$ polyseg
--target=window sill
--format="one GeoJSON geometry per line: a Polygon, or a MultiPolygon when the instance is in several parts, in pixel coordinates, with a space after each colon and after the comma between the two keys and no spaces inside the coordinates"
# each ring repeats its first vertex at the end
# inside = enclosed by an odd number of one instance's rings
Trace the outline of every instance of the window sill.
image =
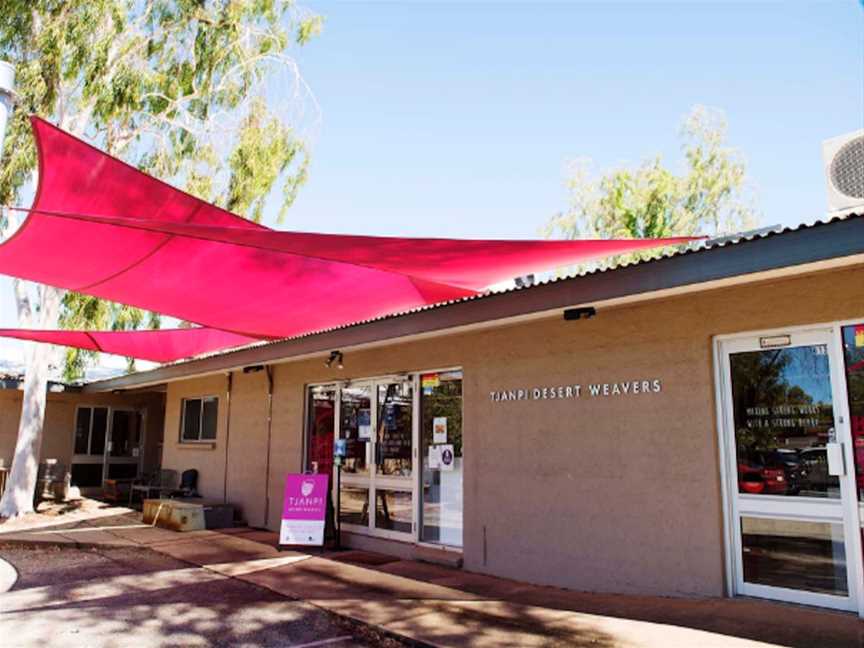
{"type": "Polygon", "coordinates": [[[201,441],[197,442],[187,441],[181,441],[175,446],[179,449],[186,449],[209,450],[215,450],[217,445],[215,441],[201,441]]]}

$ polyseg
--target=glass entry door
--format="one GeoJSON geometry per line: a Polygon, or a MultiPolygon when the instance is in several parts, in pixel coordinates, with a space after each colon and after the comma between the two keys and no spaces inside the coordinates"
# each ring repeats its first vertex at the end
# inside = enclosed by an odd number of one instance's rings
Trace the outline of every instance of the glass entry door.
{"type": "Polygon", "coordinates": [[[414,466],[416,455],[415,391],[412,379],[388,379],[354,383],[339,388],[337,437],[346,441],[346,456],[343,463],[340,494],[339,514],[342,525],[349,531],[351,527],[376,535],[400,538],[412,537],[415,529],[414,510],[414,466]]]}
{"type": "Polygon", "coordinates": [[[857,609],[861,564],[855,508],[855,486],[851,439],[844,401],[843,361],[835,330],[828,329],[769,336],[738,338],[721,342],[720,349],[727,499],[729,507],[731,566],[735,593],[843,609],[857,609]]]}
{"type": "Polygon", "coordinates": [[[131,479],[139,476],[143,450],[143,415],[141,411],[95,406],[78,406],[76,413],[71,471],[71,484],[84,488],[101,488],[104,479],[131,479]]]}
{"type": "Polygon", "coordinates": [[[141,462],[143,431],[143,417],[140,411],[129,409],[111,409],[111,423],[109,427],[109,439],[106,447],[105,458],[105,472],[104,477],[110,479],[133,479],[139,476],[141,462]]]}

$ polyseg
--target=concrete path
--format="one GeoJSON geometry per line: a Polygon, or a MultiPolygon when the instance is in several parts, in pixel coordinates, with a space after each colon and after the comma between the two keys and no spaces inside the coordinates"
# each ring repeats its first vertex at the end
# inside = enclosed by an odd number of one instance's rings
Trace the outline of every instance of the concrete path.
{"type": "Polygon", "coordinates": [[[422,645],[488,647],[565,646],[649,648],[692,647],[740,648],[761,646],[830,647],[864,646],[864,625],[854,615],[761,601],[741,599],[680,599],[590,594],[529,585],[448,568],[356,551],[322,554],[276,550],[276,534],[245,529],[180,533],[140,525],[136,515],[121,515],[55,528],[0,534],[0,545],[13,542],[41,546],[145,548],[223,579],[250,584],[385,631],[422,645]]]}

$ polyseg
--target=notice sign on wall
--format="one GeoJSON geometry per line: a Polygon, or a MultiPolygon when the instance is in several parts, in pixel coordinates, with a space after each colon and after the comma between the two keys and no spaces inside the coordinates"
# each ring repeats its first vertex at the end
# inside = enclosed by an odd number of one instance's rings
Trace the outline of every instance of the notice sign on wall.
{"type": "Polygon", "coordinates": [[[328,475],[315,474],[311,475],[289,474],[286,478],[283,508],[279,543],[287,545],[323,545],[329,482],[328,475]]]}

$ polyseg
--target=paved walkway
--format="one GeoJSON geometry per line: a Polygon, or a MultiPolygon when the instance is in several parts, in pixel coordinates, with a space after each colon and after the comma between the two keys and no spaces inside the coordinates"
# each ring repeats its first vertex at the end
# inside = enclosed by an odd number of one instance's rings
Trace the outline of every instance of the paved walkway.
{"type": "Polygon", "coordinates": [[[693,647],[739,648],[760,646],[831,647],[864,646],[864,625],[853,615],[754,600],[736,599],[681,599],[591,594],[531,585],[357,550],[323,554],[276,550],[276,534],[244,528],[180,533],[142,525],[137,514],[127,513],[30,530],[0,529],[0,543],[88,547],[146,547],[176,560],[295,599],[369,625],[420,645],[485,647],[574,646],[646,648],[693,647]]]}

